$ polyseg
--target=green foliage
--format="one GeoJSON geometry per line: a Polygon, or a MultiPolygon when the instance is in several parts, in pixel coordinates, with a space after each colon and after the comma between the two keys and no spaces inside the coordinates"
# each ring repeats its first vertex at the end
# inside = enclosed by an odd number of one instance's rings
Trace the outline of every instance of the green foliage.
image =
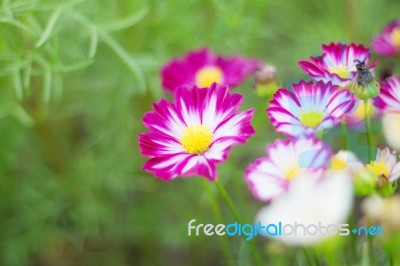
{"type": "MultiPolygon", "coordinates": [[[[383,25],[398,15],[400,4],[396,0],[374,1],[328,1],[232,0],[182,1],[130,0],[112,1],[88,0],[3,0],[0,9],[0,259],[0,265],[166,265],[194,265],[221,264],[223,257],[218,238],[187,237],[187,222],[193,218],[205,223],[214,221],[210,208],[209,196],[198,178],[184,179],[164,183],[141,170],[141,164],[146,160],[139,154],[137,135],[145,130],[141,122],[142,115],[151,109],[151,103],[165,96],[160,87],[159,68],[169,60],[199,46],[209,46],[217,52],[227,54],[242,53],[275,65],[278,71],[278,79],[281,84],[305,76],[297,65],[297,60],[320,53],[320,43],[334,41],[362,42],[367,45],[383,25]]],[[[255,96],[251,82],[247,81],[237,90],[245,95],[245,107],[257,108],[253,124],[258,133],[246,145],[233,149],[227,163],[218,167],[220,178],[233,198],[246,222],[251,222],[261,205],[252,198],[243,180],[243,172],[248,162],[263,154],[265,143],[277,137],[265,116],[266,100],[255,96]]],[[[281,264],[296,260],[304,265],[306,259],[295,250],[285,250],[286,258],[274,256],[276,251],[269,251],[264,239],[258,239],[261,249],[268,251],[267,263],[274,262],[281,264]]],[[[233,253],[244,265],[248,254],[239,239],[228,239],[233,253]]],[[[223,207],[225,222],[233,221],[227,209],[223,207]]],[[[211,193],[222,203],[215,189],[212,185],[211,193]]]]}

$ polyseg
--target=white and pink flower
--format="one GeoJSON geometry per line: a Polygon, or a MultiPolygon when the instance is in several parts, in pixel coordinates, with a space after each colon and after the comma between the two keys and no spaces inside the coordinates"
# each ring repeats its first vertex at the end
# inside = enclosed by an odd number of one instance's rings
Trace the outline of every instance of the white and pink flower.
{"type": "Polygon", "coordinates": [[[372,47],[375,52],[382,55],[388,56],[392,56],[400,54],[400,18],[391,22],[383,28],[379,35],[374,38],[372,43],[372,47]]]}
{"type": "MultiPolygon", "coordinates": [[[[300,66],[309,76],[318,81],[322,81],[326,83],[330,81],[333,85],[337,85],[341,87],[345,87],[356,81],[357,75],[356,60],[363,62],[367,65],[370,63],[370,51],[362,45],[357,45],[352,43],[348,45],[340,43],[330,43],[329,45],[323,44],[322,47],[322,55],[315,57],[310,57],[310,61],[302,60],[298,62],[300,66]]],[[[375,65],[375,61],[367,68],[370,70],[374,69],[375,65]]]]}
{"type": "Polygon", "coordinates": [[[381,88],[380,93],[378,97],[374,99],[374,105],[380,110],[382,114],[382,118],[383,132],[389,145],[395,149],[400,150],[400,140],[399,136],[400,126],[400,76],[391,76],[381,83],[381,88]]]}
{"type": "Polygon", "coordinates": [[[143,118],[143,122],[150,132],[140,134],[139,139],[141,154],[151,158],[142,166],[145,170],[166,181],[182,176],[201,175],[212,181],[216,178],[216,171],[215,164],[226,160],[231,147],[243,143],[256,132],[250,124],[254,110],[250,109],[242,112],[238,111],[244,98],[239,94],[232,94],[228,92],[228,87],[214,83],[209,89],[201,89],[195,86],[190,89],[183,87],[177,88],[174,98],[174,104],[165,99],[153,105],[153,111],[145,114],[143,118]]]}
{"type": "Polygon", "coordinates": [[[301,136],[305,136],[319,132],[333,127],[340,122],[346,113],[354,107],[355,98],[353,94],[346,90],[340,90],[338,86],[333,86],[330,82],[326,84],[321,81],[316,83],[310,82],[300,81],[300,83],[292,85],[293,92],[283,88],[278,90],[275,94],[273,100],[270,101],[270,106],[266,111],[273,125],[277,131],[286,135],[296,137],[301,136]]]}
{"type": "Polygon", "coordinates": [[[318,139],[313,139],[285,140],[277,140],[272,144],[266,146],[266,156],[258,159],[247,167],[245,177],[247,183],[255,198],[264,201],[269,201],[288,191],[293,180],[300,176],[305,176],[316,181],[320,179],[324,171],[329,165],[332,154],[330,147],[318,139]]]}

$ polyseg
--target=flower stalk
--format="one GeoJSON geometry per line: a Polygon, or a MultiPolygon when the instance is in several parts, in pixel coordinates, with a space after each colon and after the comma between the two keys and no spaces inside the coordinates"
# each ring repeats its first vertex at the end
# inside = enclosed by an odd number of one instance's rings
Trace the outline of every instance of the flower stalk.
{"type": "MultiPolygon", "coordinates": [[[[220,193],[231,213],[236,222],[237,221],[240,225],[242,220],[241,219],[239,213],[236,208],[231,198],[217,178],[214,182],[220,193]]],[[[255,263],[259,266],[263,265],[263,263],[260,255],[253,241],[249,240],[251,241],[247,241],[251,253],[253,257],[255,263]]]]}

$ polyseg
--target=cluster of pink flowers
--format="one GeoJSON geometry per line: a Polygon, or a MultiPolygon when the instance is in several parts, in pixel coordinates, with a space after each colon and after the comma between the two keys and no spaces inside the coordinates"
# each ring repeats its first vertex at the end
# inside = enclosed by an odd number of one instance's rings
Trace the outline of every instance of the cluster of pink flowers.
{"type": "MultiPolygon", "coordinates": [[[[336,188],[329,188],[332,178],[342,180],[340,184],[348,187],[359,186],[360,180],[354,181],[361,172],[365,171],[370,178],[371,189],[393,183],[400,175],[400,164],[397,159],[397,155],[388,148],[378,149],[376,160],[363,164],[358,161],[352,152],[342,151],[335,154],[330,146],[321,140],[321,135],[341,123],[351,125],[364,121],[368,108],[372,109],[372,104],[383,114],[400,116],[400,77],[393,76],[380,83],[380,94],[374,99],[360,98],[353,88],[363,89],[364,82],[375,81],[373,71],[377,62],[372,62],[370,50],[360,44],[331,43],[322,45],[322,55],[299,61],[299,65],[312,81],[301,80],[289,88],[279,88],[270,100],[266,113],[276,131],[284,135],[286,140],[277,139],[274,143],[266,145],[266,155],[257,159],[245,169],[245,179],[255,199],[272,203],[271,209],[285,201],[283,195],[293,195],[285,199],[289,202],[297,201],[296,193],[290,194],[292,187],[302,188],[301,180],[307,180],[308,187],[320,187],[331,199],[346,205],[337,216],[346,219],[352,200],[352,196],[343,197],[336,188]],[[345,176],[340,179],[337,175],[345,176]]],[[[149,131],[138,136],[142,155],[150,158],[142,168],[165,181],[180,177],[199,175],[213,181],[217,177],[216,164],[226,160],[230,149],[236,145],[245,143],[255,132],[251,124],[254,109],[239,111],[244,96],[229,91],[240,84],[262,66],[258,60],[245,58],[241,56],[226,57],[213,54],[209,49],[204,48],[190,52],[184,58],[172,60],[161,69],[162,85],[166,92],[173,93],[173,102],[164,99],[153,105],[153,111],[146,113],[142,121],[149,131]]],[[[398,20],[387,26],[373,42],[373,49],[378,53],[386,55],[396,55],[400,49],[400,24],[398,20]]]]}
{"type": "Polygon", "coordinates": [[[250,123],[254,110],[239,111],[243,100],[243,95],[228,92],[240,83],[256,69],[260,64],[257,60],[247,59],[240,56],[230,57],[216,56],[206,48],[190,52],[182,59],[173,60],[162,68],[162,86],[168,92],[174,93],[174,102],[164,99],[153,105],[153,111],[145,114],[143,118],[143,122],[150,132],[144,133],[139,136],[139,144],[143,155],[151,158],[142,167],[165,181],[179,177],[198,175],[203,176],[212,181],[216,178],[216,169],[215,164],[227,159],[228,153],[232,146],[245,143],[255,132],[250,123]]]}

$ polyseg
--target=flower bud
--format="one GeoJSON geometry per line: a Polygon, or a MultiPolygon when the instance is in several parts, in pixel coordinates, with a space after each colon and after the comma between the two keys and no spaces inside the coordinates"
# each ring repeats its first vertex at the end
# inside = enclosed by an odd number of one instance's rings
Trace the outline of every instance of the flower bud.
{"type": "Polygon", "coordinates": [[[375,80],[372,81],[363,85],[359,85],[357,82],[353,82],[350,86],[349,88],[351,92],[355,94],[359,99],[365,100],[369,99],[374,98],[378,95],[380,91],[380,87],[379,83],[375,80]]]}
{"type": "Polygon", "coordinates": [[[257,70],[254,75],[256,94],[261,97],[266,97],[268,98],[274,94],[278,88],[277,84],[276,83],[276,69],[274,66],[270,65],[264,65],[264,66],[257,70]]]}

